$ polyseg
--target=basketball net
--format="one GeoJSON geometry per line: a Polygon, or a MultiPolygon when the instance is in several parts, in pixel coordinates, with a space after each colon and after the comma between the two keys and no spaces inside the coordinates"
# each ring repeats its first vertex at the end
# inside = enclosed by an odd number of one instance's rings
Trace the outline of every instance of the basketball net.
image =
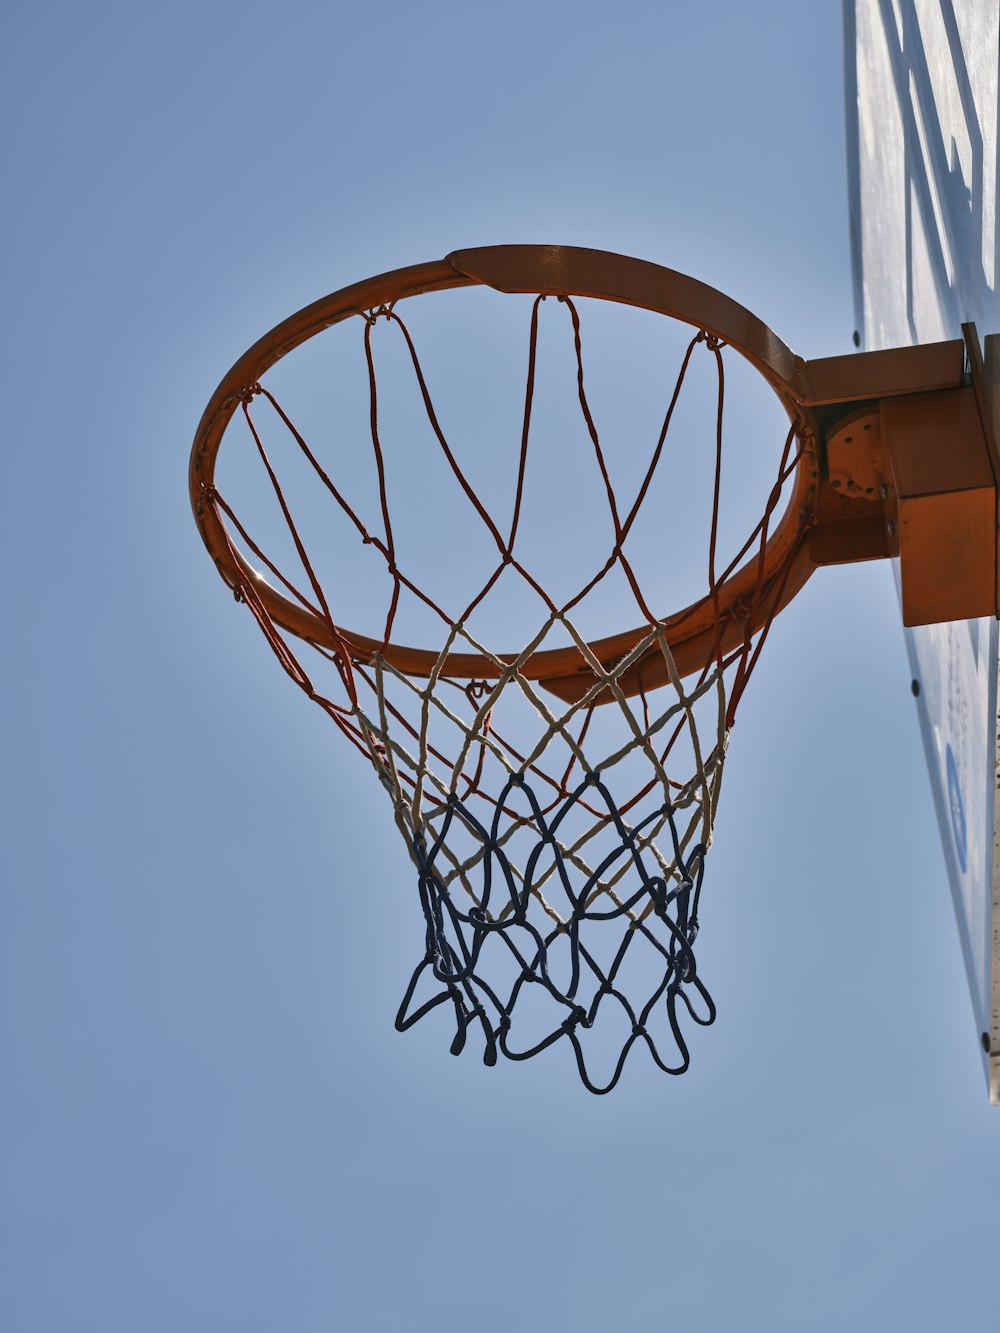
{"type": "MultiPolygon", "coordinates": [[[[260,568],[233,589],[251,611],[283,668],[373,769],[388,799],[415,872],[425,942],[399,1007],[395,1026],[404,1031],[441,1006],[453,1015],[452,1053],[460,1053],[473,1033],[487,1063],[526,1059],[561,1044],[572,1048],[582,1081],[595,1094],[613,1089],[634,1046],[644,1047],[661,1070],[676,1075],[689,1067],[686,1027],[713,1023],[716,1010],[696,962],[705,857],[711,845],[732,720],[771,623],[759,614],[764,597],[777,606],[798,542],[765,588],[764,553],[774,513],[799,457],[794,423],[785,440],[776,479],[760,522],[726,568],[717,568],[719,500],[723,462],[724,342],[696,331],[686,348],[643,480],[627,509],[616,495],[584,386],[580,317],[571,297],[557,297],[569,313],[576,359],[578,403],[611,517],[614,542],[597,569],[584,571],[577,595],[557,603],[521,561],[518,538],[537,359],[539,296],[531,309],[527,382],[513,516],[502,526],[470,483],[442,430],[411,334],[392,305],[361,312],[370,388],[370,430],[382,526],[365,525],[273,392],[256,382],[242,394],[242,412],[296,552],[298,572],[279,568],[213,483],[206,497],[226,529],[234,563],[260,568]],[[382,323],[402,336],[430,428],[447,464],[497,552],[493,572],[469,604],[447,610],[397,560],[380,428],[373,334],[382,323]],[[663,620],[652,609],[628,556],[628,538],[664,454],[681,389],[694,356],[711,357],[716,379],[715,471],[708,567],[710,624],[701,661],[679,667],[672,645],[685,613],[663,620]],[[276,430],[291,441],[338,512],[384,561],[392,589],[382,641],[362,640],[343,628],[306,546],[264,437],[276,430]],[[625,577],[644,629],[627,650],[610,660],[577,630],[573,612],[613,568],[625,577]],[[539,605],[537,627],[519,653],[503,653],[468,627],[503,577],[522,580],[539,605]],[[393,630],[401,599],[416,598],[442,625],[437,657],[418,671],[393,647],[393,630]],[[325,645],[296,640],[273,618],[260,594],[262,579],[278,587],[325,626],[325,645]],[[534,667],[551,644],[571,645],[576,667],[554,679],[540,678],[534,667]],[[723,611],[717,590],[734,572],[754,568],[746,595],[723,611]]],[[[410,895],[400,892],[387,908],[409,911],[410,895]]]]}

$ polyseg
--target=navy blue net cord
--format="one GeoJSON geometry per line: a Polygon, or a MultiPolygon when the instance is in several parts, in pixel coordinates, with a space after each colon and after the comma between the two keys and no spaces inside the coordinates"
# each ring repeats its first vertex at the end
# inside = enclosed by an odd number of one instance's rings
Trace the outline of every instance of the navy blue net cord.
{"type": "Polygon", "coordinates": [[[501,795],[489,829],[454,795],[432,844],[417,835],[412,848],[426,928],[424,957],[415,969],[396,1017],[396,1028],[403,1032],[440,1005],[452,1002],[457,1030],[450,1049],[456,1056],[464,1049],[470,1026],[481,1029],[484,1063],[494,1066],[500,1053],[512,1060],[530,1059],[562,1040],[572,1046],[581,1081],[594,1094],[606,1094],[617,1085],[632,1046],[642,1041],[660,1070],[677,1075],[689,1068],[689,1051],[679,1022],[681,1011],[701,1027],[713,1023],[717,1010],[698,974],[694,951],[705,848],[699,843],[684,860],[670,806],[649,813],[645,822],[667,821],[679,871],[672,884],[646,866],[640,840],[642,824],[630,830],[617,816],[613,797],[596,773],[589,773],[550,822],[524,778],[513,777],[501,795]],[[539,852],[549,849],[570,910],[566,919],[546,931],[533,919],[535,858],[529,860],[522,878],[514,873],[499,839],[499,820],[507,798],[514,787],[527,797],[533,812],[539,852]],[[575,867],[566,864],[558,837],[558,825],[585,794],[601,796],[610,813],[620,843],[592,874],[576,885],[575,867]],[[463,909],[436,868],[436,861],[454,818],[478,835],[483,849],[481,906],[463,909]],[[594,1080],[585,1039],[602,1014],[617,1005],[630,1028],[608,1079],[594,1080]],[[551,1013],[551,1027],[529,1045],[518,1050],[511,1037],[516,1003],[525,987],[536,990],[551,1013]],[[654,976],[648,993],[639,1000],[624,993],[615,983],[631,950],[644,948],[654,976]],[[620,858],[629,859],[637,886],[628,898],[609,904],[600,887],[601,876],[620,858]],[[587,947],[587,927],[616,922],[625,926],[618,949],[605,967],[587,947]],[[505,995],[487,980],[491,952],[506,950],[517,969],[505,995]],[[568,945],[568,977],[558,983],[548,962],[555,944],[568,945]],[[417,1004],[417,995],[429,982],[430,996],[417,1004]]]}

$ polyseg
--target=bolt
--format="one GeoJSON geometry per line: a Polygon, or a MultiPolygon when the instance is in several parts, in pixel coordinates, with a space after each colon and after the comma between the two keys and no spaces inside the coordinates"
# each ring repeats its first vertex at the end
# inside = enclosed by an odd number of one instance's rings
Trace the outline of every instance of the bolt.
{"type": "Polygon", "coordinates": [[[887,521],[887,532],[890,537],[894,535],[895,531],[895,522],[891,519],[887,521]]]}
{"type": "Polygon", "coordinates": [[[982,1032],[981,1039],[983,1049],[986,1054],[991,1054],[991,1040],[989,1032],[982,1032]]]}

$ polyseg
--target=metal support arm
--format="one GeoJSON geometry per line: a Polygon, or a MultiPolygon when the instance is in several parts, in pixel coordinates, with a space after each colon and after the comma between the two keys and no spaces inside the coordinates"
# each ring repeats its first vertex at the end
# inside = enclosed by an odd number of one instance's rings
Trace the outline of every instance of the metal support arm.
{"type": "Polygon", "coordinates": [[[814,566],[890,557],[900,559],[904,624],[919,625],[999,613],[998,538],[1000,471],[993,428],[994,412],[990,382],[973,324],[964,326],[965,340],[810,362],[806,368],[821,429],[815,522],[806,541],[814,566]]]}

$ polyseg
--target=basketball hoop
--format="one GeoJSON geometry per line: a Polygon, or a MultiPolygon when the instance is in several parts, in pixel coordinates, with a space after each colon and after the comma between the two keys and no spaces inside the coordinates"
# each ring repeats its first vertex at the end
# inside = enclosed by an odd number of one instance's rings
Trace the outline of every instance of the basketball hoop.
{"type": "MultiPolygon", "coordinates": [[[[452,1051],[459,1054],[473,1030],[487,1062],[525,1059],[563,1042],[572,1048],[582,1081],[592,1092],[608,1092],[619,1080],[629,1050],[642,1043],[660,1069],[682,1073],[689,1065],[686,1026],[711,1024],[716,1010],[696,964],[705,859],[712,837],[732,721],[773,620],[820,563],[889,553],[861,501],[878,490],[879,456],[866,435],[868,468],[877,484],[843,500],[824,528],[830,430],[823,404],[869,401],[870,389],[836,384],[831,363],[803,363],[759,320],[729,298],[685,276],[636,259],[558,246],[500,246],[452,253],[447,259],[374,277],[319,301],[288,319],[242,356],[213,395],[195,436],[190,492],[200,530],[224,581],[245,602],[287,674],[325,713],[381,780],[415,869],[425,948],[406,987],[395,1025],[403,1031],[443,1004],[455,1014],[452,1051]],[[529,296],[528,369],[519,447],[512,448],[513,512],[501,519],[467,477],[436,409],[402,302],[431,291],[477,286],[529,296]],[[614,540],[595,568],[582,568],[571,598],[552,596],[521,559],[519,516],[531,438],[540,305],[547,297],[564,307],[577,370],[576,400],[614,540]],[[374,331],[389,325],[405,344],[405,355],[430,435],[493,551],[492,569],[475,596],[461,607],[417,581],[396,550],[381,431],[374,331]],[[586,390],[579,298],[596,298],[658,313],[691,328],[640,485],[626,503],[614,485],[586,390]],[[667,466],[667,439],[694,358],[707,358],[715,383],[711,430],[715,454],[705,595],[678,610],[659,606],[656,589],[642,584],[628,554],[631,534],[655,474],[667,466]],[[340,321],[356,320],[369,372],[370,442],[377,480],[377,525],[364,520],[289,409],[263,380],[295,348],[340,321]],[[735,555],[722,564],[718,546],[719,494],[725,457],[725,363],[735,354],[748,361],[773,389],[789,422],[760,520],[735,555]],[[336,578],[321,577],[264,436],[278,429],[308,469],[331,512],[380,558],[391,587],[381,635],[340,623],[336,578]],[[215,462],[227,427],[239,413],[293,546],[296,570],[278,564],[219,489],[215,462]],[[521,644],[486,642],[471,624],[503,580],[518,580],[538,604],[538,619],[521,644]],[[634,628],[587,639],[576,624],[576,612],[611,571],[625,578],[634,628]],[[401,601],[412,598],[440,625],[432,648],[398,643],[395,628],[401,601]],[[814,534],[851,533],[848,555],[824,556],[814,534]],[[598,1033],[614,1030],[614,1056],[598,1033]]],[[[911,365],[889,369],[890,394],[916,387],[911,365]]]]}

